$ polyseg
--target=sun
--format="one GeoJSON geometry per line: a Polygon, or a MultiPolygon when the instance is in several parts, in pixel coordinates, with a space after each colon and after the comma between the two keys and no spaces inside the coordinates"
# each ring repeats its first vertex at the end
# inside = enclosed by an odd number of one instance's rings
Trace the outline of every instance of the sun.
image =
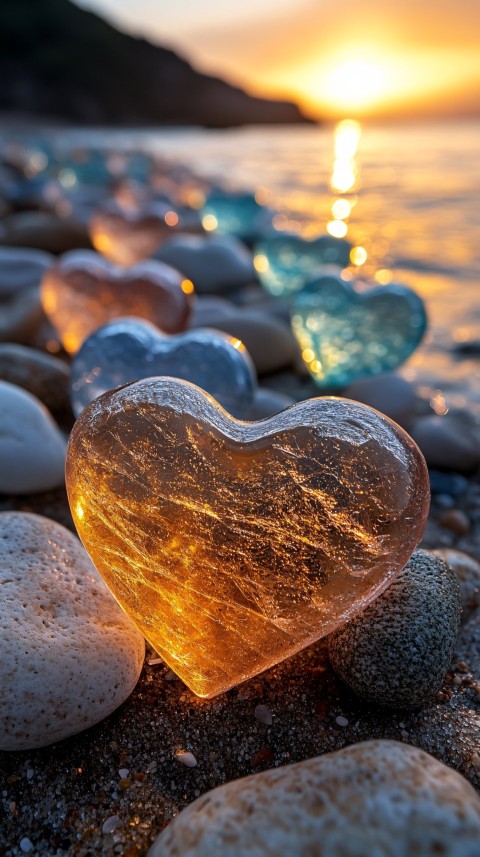
{"type": "Polygon", "coordinates": [[[336,107],[347,110],[361,111],[372,108],[384,95],[386,90],[385,69],[378,63],[364,59],[351,59],[343,62],[326,73],[322,88],[327,99],[336,107]]]}
{"type": "Polygon", "coordinates": [[[313,108],[327,115],[341,118],[347,116],[362,117],[388,105],[393,98],[403,97],[406,83],[411,83],[407,70],[399,66],[395,59],[373,47],[362,46],[361,48],[344,49],[341,53],[333,54],[300,69],[292,76],[291,81],[302,94],[303,100],[313,108]]]}
{"type": "Polygon", "coordinates": [[[417,89],[422,78],[418,68],[411,69],[411,57],[400,56],[387,50],[385,45],[364,42],[346,45],[337,50],[333,47],[331,51],[320,58],[316,56],[297,65],[290,65],[284,69],[283,75],[277,76],[275,84],[284,86],[283,94],[295,98],[311,113],[324,117],[338,119],[349,117],[362,119],[391,108],[392,104],[405,101],[409,94],[417,89]]]}

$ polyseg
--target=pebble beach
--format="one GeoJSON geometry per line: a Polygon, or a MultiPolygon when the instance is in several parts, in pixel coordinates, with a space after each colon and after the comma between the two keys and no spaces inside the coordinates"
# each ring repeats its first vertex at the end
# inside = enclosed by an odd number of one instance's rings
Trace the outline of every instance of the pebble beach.
{"type": "MultiPolygon", "coordinates": [[[[478,218],[473,209],[475,183],[452,154],[459,141],[469,156],[475,135],[459,127],[448,143],[415,129],[417,148],[410,174],[400,139],[381,164],[374,159],[391,131],[365,131],[351,164],[352,184],[343,190],[331,170],[334,133],[310,128],[269,137],[267,132],[142,134],[133,147],[131,134],[108,140],[108,178],[97,179],[100,131],[85,140],[68,131],[59,138],[2,137],[0,249],[0,540],[3,582],[18,588],[0,605],[3,661],[4,723],[22,716],[34,696],[54,700],[35,709],[33,732],[6,728],[0,756],[0,857],[23,855],[145,855],[161,834],[150,855],[244,854],[259,841],[273,842],[271,850],[249,854],[306,854],[313,808],[304,800],[287,830],[270,837],[297,773],[321,793],[336,758],[356,772],[363,763],[362,751],[345,749],[363,742],[387,805],[380,829],[385,855],[402,855],[389,807],[399,789],[406,806],[414,802],[409,784],[429,763],[438,786],[422,784],[426,817],[436,810],[443,819],[439,843],[413,831],[410,854],[456,854],[475,857],[480,829],[480,354],[478,327],[478,250],[474,238],[478,218]],[[398,423],[417,444],[427,462],[432,503],[422,540],[406,567],[357,619],[278,665],[211,699],[197,698],[144,639],[112,599],[77,538],[64,483],[65,449],[76,418],[93,398],[90,371],[96,370],[97,394],[146,376],[137,340],[123,363],[114,346],[102,370],[94,316],[86,311],[93,358],[67,335],[41,304],[39,288],[50,270],[67,282],[62,266],[89,265],[61,254],[98,254],[100,234],[107,267],[120,246],[124,265],[158,264],[178,270],[181,299],[171,317],[171,334],[209,328],[244,344],[250,357],[241,377],[246,404],[228,399],[234,380],[209,390],[239,419],[265,419],[295,403],[330,392],[371,407],[398,423]],[[289,307],[263,285],[255,235],[230,235],[214,228],[199,203],[221,187],[222,192],[255,191],[273,218],[274,229],[308,240],[319,234],[350,241],[343,280],[382,288],[398,282],[415,291],[426,305],[428,331],[397,368],[351,379],[345,386],[319,388],[312,362],[291,329],[289,307]],[[214,788],[253,774],[251,826],[243,831],[242,798],[231,787],[211,810],[199,801],[182,820],[181,812],[214,788]],[[222,800],[232,814],[231,841],[220,852],[223,832],[214,833],[222,800]],[[143,221],[112,222],[104,204],[112,200],[126,211],[143,211],[143,221]],[[435,187],[424,165],[433,151],[431,172],[444,165],[443,187],[435,187]],[[274,771],[271,802],[264,805],[261,775],[274,771]],[[456,793],[465,814],[463,827],[445,795],[456,793]],[[25,670],[36,676],[38,650],[42,689],[23,678],[25,670]],[[61,166],[47,177],[45,164],[54,149],[61,166]],[[287,767],[318,758],[318,768],[291,768],[287,767]],[[349,203],[349,216],[339,216],[338,199],[349,203]],[[398,193],[387,216],[387,188],[398,193]],[[162,207],[162,236],[152,202],[162,207]],[[80,141],[90,173],[77,154],[80,141]],[[202,820],[213,812],[205,833],[202,820]]],[[[345,793],[331,816],[354,829],[358,821],[345,793]]],[[[193,359],[202,372],[200,350],[193,359]]],[[[142,323],[157,320],[143,313],[142,323]]]]}

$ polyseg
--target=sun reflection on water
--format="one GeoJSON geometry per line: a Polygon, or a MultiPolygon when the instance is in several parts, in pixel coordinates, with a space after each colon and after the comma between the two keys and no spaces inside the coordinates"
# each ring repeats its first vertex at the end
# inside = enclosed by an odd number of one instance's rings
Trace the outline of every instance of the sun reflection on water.
{"type": "Polygon", "coordinates": [[[332,190],[342,194],[354,192],[359,186],[356,156],[361,135],[361,124],[355,120],[345,119],[338,123],[335,128],[334,144],[335,160],[330,182],[332,190]]]}
{"type": "Polygon", "coordinates": [[[342,271],[342,278],[349,279],[359,277],[376,281],[380,285],[387,285],[392,279],[392,273],[388,267],[389,242],[383,237],[378,237],[373,240],[371,234],[352,228],[351,220],[354,216],[360,199],[361,180],[358,159],[359,149],[362,136],[362,126],[357,120],[345,119],[335,124],[333,146],[334,152],[333,167],[330,175],[329,186],[333,194],[330,206],[330,216],[325,225],[327,233],[336,238],[351,238],[353,245],[351,252],[349,267],[342,271]]]}
{"type": "Polygon", "coordinates": [[[356,198],[352,196],[346,199],[345,194],[353,195],[359,186],[359,177],[356,156],[361,135],[361,125],[355,120],[345,119],[337,124],[334,131],[334,160],[333,169],[330,179],[330,186],[333,192],[338,194],[333,201],[331,207],[332,219],[327,222],[326,229],[329,234],[336,238],[346,238],[349,228],[348,220],[356,202],[356,198]]]}

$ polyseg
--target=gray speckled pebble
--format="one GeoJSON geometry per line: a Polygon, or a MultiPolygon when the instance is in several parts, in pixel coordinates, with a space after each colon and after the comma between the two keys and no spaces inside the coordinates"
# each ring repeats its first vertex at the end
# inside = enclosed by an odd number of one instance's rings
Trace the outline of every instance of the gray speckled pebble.
{"type": "Polygon", "coordinates": [[[480,799],[470,785],[458,774],[419,749],[392,741],[372,740],[290,766],[271,770],[226,784],[202,796],[177,816],[151,847],[147,857],[441,857],[478,857],[480,837],[480,799]]]}
{"type": "Polygon", "coordinates": [[[332,666],[349,687],[359,696],[368,701],[391,707],[413,708],[428,702],[439,689],[450,664],[459,627],[461,608],[459,585],[455,574],[444,560],[424,550],[416,550],[403,570],[384,593],[360,614],[329,636],[329,654],[332,666]]]}
{"type": "Polygon", "coordinates": [[[44,517],[25,513],[8,512],[0,514],[0,648],[0,750],[24,750],[44,746],[86,729],[109,715],[129,696],[139,678],[144,656],[144,639],[109,593],[77,538],[60,525],[44,517]]]}

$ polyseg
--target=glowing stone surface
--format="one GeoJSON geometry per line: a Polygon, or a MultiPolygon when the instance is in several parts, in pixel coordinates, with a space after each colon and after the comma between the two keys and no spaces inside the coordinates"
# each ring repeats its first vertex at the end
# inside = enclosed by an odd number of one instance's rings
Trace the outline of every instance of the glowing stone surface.
{"type": "Polygon", "coordinates": [[[287,297],[302,290],[308,280],[327,267],[343,268],[349,265],[352,245],[346,240],[325,235],[313,240],[306,240],[295,234],[278,234],[265,239],[255,246],[254,264],[262,284],[268,292],[277,297],[287,297]]]}
{"type": "Polygon", "coordinates": [[[70,505],[82,542],[114,596],[170,667],[200,696],[213,696],[264,670],[336,628],[380,593],[404,566],[422,535],[428,514],[429,484],[425,461],[411,439],[399,427],[370,408],[340,399],[311,399],[259,423],[243,423],[230,417],[211,397],[189,383],[168,378],[153,378],[135,383],[96,399],[78,418],[71,436],[65,469],[70,505]]]}
{"type": "Polygon", "coordinates": [[[130,210],[117,207],[106,208],[94,214],[89,225],[90,236],[95,249],[116,264],[129,266],[137,263],[151,255],[166,240],[172,236],[172,227],[167,223],[170,217],[172,223],[178,223],[178,218],[167,205],[153,204],[148,207],[138,210],[134,209],[130,210]]]}
{"type": "Polygon", "coordinates": [[[248,193],[228,193],[216,192],[208,196],[201,211],[201,218],[205,229],[210,232],[217,230],[221,232],[229,233],[245,240],[256,238],[260,231],[271,223],[272,212],[257,201],[255,195],[248,193]]]}
{"type": "Polygon", "coordinates": [[[127,316],[133,316],[150,320],[165,332],[171,334],[180,332],[186,328],[190,316],[194,289],[193,284],[173,268],[161,262],[149,260],[127,269],[114,266],[92,251],[73,251],[63,255],[45,274],[41,287],[43,309],[56,329],[66,351],[76,353],[84,341],[92,332],[112,319],[127,316]]]}
{"type": "Polygon", "coordinates": [[[239,417],[252,407],[256,381],[255,370],[244,345],[239,340],[218,331],[201,328],[171,337],[163,334],[152,324],[135,319],[122,319],[110,323],[95,331],[85,342],[73,361],[71,375],[71,396],[74,413],[78,416],[87,405],[103,393],[136,380],[154,376],[170,376],[192,382],[214,396],[229,412],[239,417]]]}
{"type": "Polygon", "coordinates": [[[320,388],[328,389],[344,387],[359,378],[393,370],[406,360],[419,344],[426,330],[427,320],[423,301],[413,290],[401,285],[392,284],[363,291],[337,277],[325,276],[307,285],[295,299],[292,317],[292,327],[301,349],[304,360],[314,380],[320,388]]]}

